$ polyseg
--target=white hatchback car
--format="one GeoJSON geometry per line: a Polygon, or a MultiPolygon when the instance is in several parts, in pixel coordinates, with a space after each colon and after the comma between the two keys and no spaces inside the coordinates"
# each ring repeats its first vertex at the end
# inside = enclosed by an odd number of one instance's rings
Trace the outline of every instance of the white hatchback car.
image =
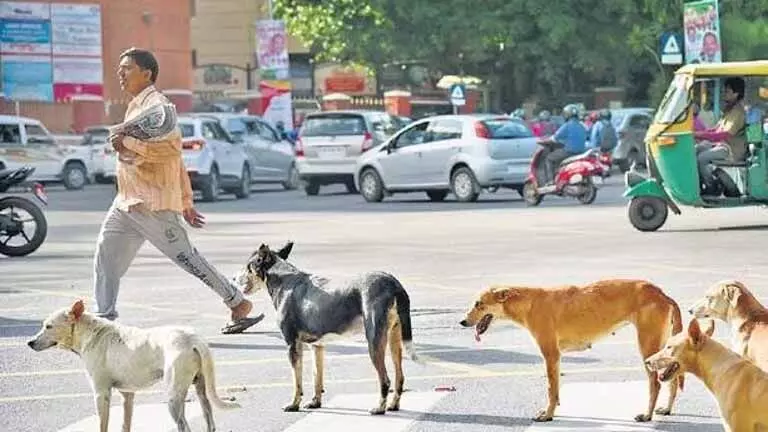
{"type": "Polygon", "coordinates": [[[528,174],[531,160],[537,148],[537,140],[524,122],[507,116],[485,115],[451,115],[437,116],[415,121],[394,135],[381,145],[370,150],[358,158],[355,173],[355,181],[363,197],[370,202],[380,202],[386,194],[405,192],[425,192],[431,201],[442,201],[451,191],[460,202],[476,201],[482,189],[512,188],[520,193],[528,174]]]}
{"type": "Polygon", "coordinates": [[[232,193],[238,198],[246,198],[250,195],[251,185],[251,167],[243,147],[242,141],[232,137],[215,118],[179,116],[178,123],[182,136],[183,159],[191,180],[193,189],[201,192],[204,201],[216,201],[221,190],[232,193]]]}
{"type": "Polygon", "coordinates": [[[75,145],[58,145],[53,136],[39,120],[24,117],[0,115],[0,169],[15,169],[25,165],[33,166],[36,171],[29,177],[29,181],[50,182],[62,182],[67,189],[74,190],[82,189],[89,181],[91,158],[90,150],[86,147],[75,145]]]}

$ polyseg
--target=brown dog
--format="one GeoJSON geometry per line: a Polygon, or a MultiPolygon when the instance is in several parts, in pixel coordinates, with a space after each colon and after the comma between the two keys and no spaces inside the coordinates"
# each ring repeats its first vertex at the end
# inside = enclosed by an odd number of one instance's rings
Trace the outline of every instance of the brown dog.
{"type": "Polygon", "coordinates": [[[669,339],[664,348],[646,360],[646,366],[653,371],[662,371],[659,378],[664,382],[689,372],[697,376],[714,396],[718,403],[726,432],[748,432],[768,431],[768,374],[753,363],[734,352],[710,337],[714,330],[714,324],[703,333],[695,317],[690,323],[687,332],[678,334],[669,339]]]}
{"type": "MultiPolygon", "coordinates": [[[[604,280],[583,287],[569,286],[550,289],[497,286],[484,291],[460,324],[465,327],[476,326],[476,338],[487,330],[493,319],[506,319],[526,328],[538,345],[545,362],[548,381],[548,406],[533,419],[537,421],[551,421],[559,401],[560,358],[562,352],[581,351],[591,348],[592,343],[628,324],[633,324],[637,330],[639,348],[643,359],[658,351],[664,344],[670,335],[682,331],[680,310],[674,300],[665,295],[661,289],[646,281],[636,280],[604,280]]],[[[634,417],[636,421],[643,422],[651,420],[661,386],[655,373],[647,371],[650,396],[647,411],[634,417]]],[[[655,410],[657,414],[670,415],[677,392],[677,384],[671,383],[667,408],[655,410]]],[[[683,384],[681,375],[679,385],[682,390],[683,384]]]]}
{"type": "Polygon", "coordinates": [[[755,362],[762,369],[768,372],[768,311],[746,287],[743,283],[733,280],[719,282],[709,288],[703,298],[694,303],[689,312],[697,318],[715,318],[723,321],[731,325],[733,337],[732,349],[737,353],[755,362]]]}

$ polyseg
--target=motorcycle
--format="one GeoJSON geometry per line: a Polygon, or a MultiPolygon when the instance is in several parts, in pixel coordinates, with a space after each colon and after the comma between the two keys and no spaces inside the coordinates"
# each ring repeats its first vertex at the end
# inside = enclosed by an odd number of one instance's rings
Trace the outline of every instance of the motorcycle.
{"type": "MultiPolygon", "coordinates": [[[[47,235],[47,221],[40,207],[28,199],[18,196],[7,196],[0,199],[0,254],[12,257],[25,256],[37,250],[43,243],[47,235]],[[34,233],[30,236],[26,226],[33,222],[35,226],[34,233]],[[22,213],[28,214],[31,218],[23,218],[22,213]],[[12,240],[19,240],[19,244],[13,244],[12,240]]],[[[0,170],[0,191],[6,192],[11,186],[22,184],[34,171],[35,167],[25,166],[17,169],[0,170]]],[[[35,182],[32,186],[32,191],[35,196],[43,205],[47,205],[47,197],[43,185],[35,182]]]]}
{"type": "Polygon", "coordinates": [[[552,151],[553,141],[546,139],[539,142],[540,148],[535,152],[531,161],[529,175],[523,187],[523,198],[528,206],[538,206],[545,195],[552,195],[572,197],[577,199],[582,204],[591,204],[596,198],[598,188],[603,184],[603,180],[610,175],[610,156],[597,149],[590,149],[583,153],[569,157],[562,161],[555,175],[555,180],[554,184],[549,184],[546,166],[546,156],[552,151]]]}

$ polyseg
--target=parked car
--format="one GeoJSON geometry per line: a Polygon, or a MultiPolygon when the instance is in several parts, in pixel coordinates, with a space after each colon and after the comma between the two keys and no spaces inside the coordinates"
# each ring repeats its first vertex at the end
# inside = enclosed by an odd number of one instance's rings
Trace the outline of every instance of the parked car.
{"type": "Polygon", "coordinates": [[[611,110],[612,118],[612,123],[618,135],[618,141],[612,155],[613,162],[622,172],[626,172],[634,164],[642,166],[646,166],[646,154],[644,142],[645,135],[651,123],[653,114],[653,110],[649,108],[625,108],[619,109],[611,110]]]}
{"type": "Polygon", "coordinates": [[[287,190],[292,190],[298,188],[300,182],[293,145],[283,137],[279,136],[278,132],[260,117],[244,114],[214,113],[196,114],[195,117],[207,117],[217,119],[234,138],[239,138],[243,140],[242,147],[246,154],[248,159],[252,183],[279,183],[287,190]]]}
{"type": "Polygon", "coordinates": [[[107,139],[109,135],[109,127],[104,125],[99,125],[86,128],[80,145],[85,146],[90,149],[91,163],[91,171],[97,183],[112,183],[115,177],[116,163],[116,154],[108,143],[107,139]]]}
{"type": "Polygon", "coordinates": [[[380,202],[385,195],[404,192],[425,192],[431,201],[443,201],[450,191],[462,202],[476,201],[482,189],[512,188],[522,194],[523,185],[527,177],[531,160],[537,148],[537,140],[524,121],[501,115],[443,115],[416,121],[397,133],[384,143],[363,154],[357,161],[355,169],[355,181],[365,199],[370,202],[380,202]]]}
{"type": "Polygon", "coordinates": [[[0,169],[16,169],[26,165],[33,166],[35,170],[28,180],[44,183],[53,182],[62,182],[67,189],[74,190],[82,189],[89,180],[89,168],[91,156],[88,148],[74,145],[57,145],[53,136],[39,120],[25,117],[0,115],[0,169]]]}
{"type": "Polygon", "coordinates": [[[344,183],[349,193],[357,193],[354,176],[358,156],[379,145],[399,129],[399,122],[388,113],[376,111],[327,111],[307,114],[300,129],[296,146],[296,160],[300,178],[305,182],[305,191],[307,195],[317,195],[321,186],[331,184],[344,183]]]}
{"type": "Polygon", "coordinates": [[[242,139],[235,138],[230,135],[216,118],[201,116],[179,116],[178,123],[182,136],[182,147],[183,159],[190,177],[193,189],[201,191],[204,201],[214,201],[218,199],[220,191],[232,193],[238,198],[247,198],[250,194],[252,168],[247,158],[242,139]]]}

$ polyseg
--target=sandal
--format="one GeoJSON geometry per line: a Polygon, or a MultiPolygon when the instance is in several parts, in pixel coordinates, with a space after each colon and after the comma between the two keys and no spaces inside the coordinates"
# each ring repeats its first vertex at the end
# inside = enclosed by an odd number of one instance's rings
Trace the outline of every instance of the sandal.
{"type": "Polygon", "coordinates": [[[255,317],[246,317],[233,320],[226,324],[221,330],[222,334],[239,334],[263,320],[265,316],[264,314],[260,314],[259,316],[255,317]]]}

